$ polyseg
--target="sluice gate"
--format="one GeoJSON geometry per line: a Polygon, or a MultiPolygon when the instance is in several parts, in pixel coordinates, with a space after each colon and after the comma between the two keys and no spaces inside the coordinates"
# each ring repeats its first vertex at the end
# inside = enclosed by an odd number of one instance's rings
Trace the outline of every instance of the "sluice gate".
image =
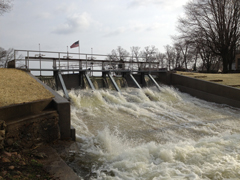
{"type": "Polygon", "coordinates": [[[54,77],[56,84],[56,89],[61,88],[64,92],[66,98],[69,99],[67,94],[67,90],[74,88],[80,89],[84,88],[88,85],[93,91],[98,87],[92,82],[91,77],[102,77],[105,82],[99,83],[102,84],[102,88],[107,88],[106,81],[106,78],[109,78],[111,83],[116,91],[121,92],[121,85],[115,82],[117,78],[124,78],[126,81],[129,87],[135,87],[140,88],[148,86],[145,79],[145,75],[148,75],[152,82],[156,85],[159,90],[160,88],[156,80],[151,76],[154,75],[157,79],[160,73],[166,73],[167,69],[163,69],[159,66],[159,62],[144,62],[144,59],[135,59],[132,57],[127,57],[125,61],[122,60],[118,61],[111,59],[108,55],[90,54],[78,53],[60,52],[42,51],[20,50],[15,50],[15,67],[28,70],[35,76],[40,77],[54,77]],[[16,59],[16,54],[18,54],[21,53],[24,58],[20,59],[16,59]]]}
{"type": "Polygon", "coordinates": [[[135,84],[140,90],[141,88],[141,87],[137,81],[136,80],[131,73],[129,75],[135,84]]]}

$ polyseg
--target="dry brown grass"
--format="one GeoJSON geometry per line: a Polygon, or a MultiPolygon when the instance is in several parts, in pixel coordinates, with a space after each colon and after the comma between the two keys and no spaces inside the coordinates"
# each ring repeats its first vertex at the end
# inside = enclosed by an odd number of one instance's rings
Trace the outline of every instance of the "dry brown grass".
{"type": "Polygon", "coordinates": [[[30,102],[36,101],[53,98],[54,96],[39,83],[25,72],[20,70],[14,69],[8,69],[0,68],[0,107],[30,102]]]}
{"type": "Polygon", "coordinates": [[[221,74],[201,73],[183,72],[178,71],[177,74],[178,74],[194,78],[208,81],[224,85],[233,87],[240,88],[240,73],[226,74],[221,74]]]}

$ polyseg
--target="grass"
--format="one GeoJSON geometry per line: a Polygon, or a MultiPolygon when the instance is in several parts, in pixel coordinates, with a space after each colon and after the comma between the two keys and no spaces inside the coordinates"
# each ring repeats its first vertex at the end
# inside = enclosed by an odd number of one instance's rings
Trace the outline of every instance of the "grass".
{"type": "Polygon", "coordinates": [[[30,102],[48,99],[53,98],[53,95],[47,90],[39,83],[25,72],[21,70],[0,68],[0,107],[30,102]]]}
{"type": "Polygon", "coordinates": [[[227,74],[213,73],[202,73],[184,72],[178,71],[175,73],[182,75],[194,78],[199,79],[216,83],[220,84],[237,88],[240,88],[240,73],[231,73],[227,74]]]}

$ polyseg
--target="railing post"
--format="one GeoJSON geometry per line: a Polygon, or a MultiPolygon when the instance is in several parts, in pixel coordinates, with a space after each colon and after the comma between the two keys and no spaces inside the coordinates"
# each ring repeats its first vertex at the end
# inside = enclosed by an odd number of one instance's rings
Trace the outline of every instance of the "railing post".
{"type": "Polygon", "coordinates": [[[86,55],[86,71],[87,69],[87,53],[86,55]]]}
{"type": "Polygon", "coordinates": [[[27,60],[25,57],[25,64],[26,68],[29,68],[29,51],[27,51],[27,60]]]}
{"type": "Polygon", "coordinates": [[[41,75],[41,55],[39,53],[40,61],[40,77],[41,75]]]}
{"type": "Polygon", "coordinates": [[[60,53],[58,53],[59,63],[59,68],[57,69],[60,69],[60,53]]]}
{"type": "Polygon", "coordinates": [[[16,51],[14,49],[14,56],[15,68],[16,66],[16,51]]]}

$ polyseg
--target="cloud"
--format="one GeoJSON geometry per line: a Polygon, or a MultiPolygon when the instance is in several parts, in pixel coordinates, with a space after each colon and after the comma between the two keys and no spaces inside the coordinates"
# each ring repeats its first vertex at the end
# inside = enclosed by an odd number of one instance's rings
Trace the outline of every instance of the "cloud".
{"type": "Polygon", "coordinates": [[[154,4],[160,5],[164,3],[164,0],[132,0],[129,5],[129,7],[135,7],[144,6],[148,6],[154,4]]]}
{"type": "Polygon", "coordinates": [[[160,7],[166,9],[170,10],[174,10],[174,9],[182,7],[182,5],[186,3],[189,0],[166,0],[168,1],[164,0],[133,0],[131,1],[130,1],[129,5],[130,9],[132,6],[133,8],[140,7],[145,7],[154,5],[155,6],[162,6],[160,7]]]}
{"type": "Polygon", "coordinates": [[[124,33],[126,30],[124,27],[120,27],[116,29],[112,31],[111,31],[104,35],[104,37],[110,37],[119,35],[124,33]]]}
{"type": "Polygon", "coordinates": [[[163,27],[163,24],[155,22],[155,23],[148,24],[136,23],[131,23],[123,27],[119,27],[113,30],[109,29],[108,28],[108,32],[103,36],[106,37],[111,37],[120,35],[126,33],[132,33],[132,32],[134,33],[141,32],[154,31],[159,29],[163,27]]]}
{"type": "Polygon", "coordinates": [[[51,14],[47,12],[42,12],[38,14],[37,17],[43,19],[51,19],[53,17],[52,14],[51,14]]]}
{"type": "Polygon", "coordinates": [[[53,32],[59,34],[70,34],[81,31],[85,31],[88,30],[91,24],[92,19],[88,13],[85,12],[81,14],[75,14],[71,16],[67,17],[66,22],[64,24],[57,26],[53,32]]]}
{"type": "Polygon", "coordinates": [[[77,5],[73,3],[62,3],[60,4],[55,8],[57,13],[69,13],[73,12],[77,9],[77,5]]]}

